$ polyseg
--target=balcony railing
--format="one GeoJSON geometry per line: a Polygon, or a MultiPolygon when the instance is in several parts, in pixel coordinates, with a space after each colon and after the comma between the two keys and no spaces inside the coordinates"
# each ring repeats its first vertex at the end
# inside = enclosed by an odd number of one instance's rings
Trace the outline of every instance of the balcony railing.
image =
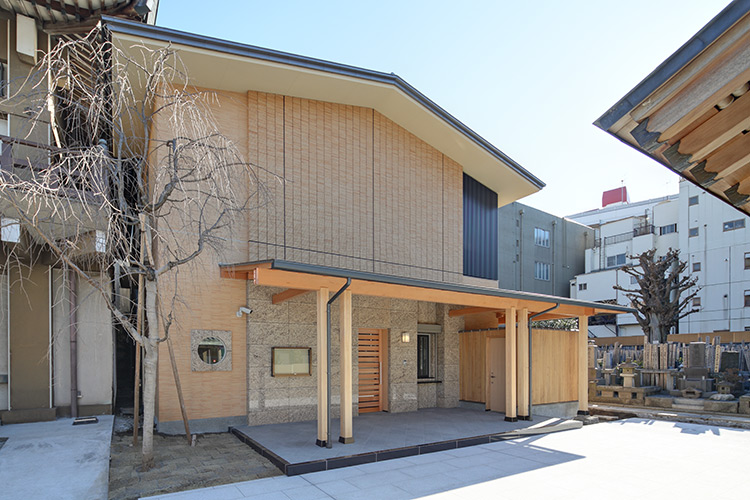
{"type": "Polygon", "coordinates": [[[0,135],[0,142],[2,149],[0,153],[0,175],[6,181],[17,184],[22,188],[25,181],[29,187],[33,184],[63,196],[83,197],[88,202],[100,202],[102,195],[107,193],[106,180],[102,177],[104,168],[82,168],[83,155],[70,151],[24,139],[0,135]],[[13,154],[15,147],[26,148],[26,155],[18,157],[13,154]]]}
{"type": "Polygon", "coordinates": [[[653,224],[640,224],[642,225],[635,226],[633,230],[633,236],[636,237],[649,234],[655,234],[655,229],[653,224]]]}

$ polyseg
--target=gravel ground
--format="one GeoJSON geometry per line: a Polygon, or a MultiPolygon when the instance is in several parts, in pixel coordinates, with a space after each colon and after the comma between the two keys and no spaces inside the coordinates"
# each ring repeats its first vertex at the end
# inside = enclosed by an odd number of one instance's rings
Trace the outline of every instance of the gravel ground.
{"type": "MultiPolygon", "coordinates": [[[[188,446],[184,436],[154,435],[155,467],[147,472],[140,472],[140,443],[135,448],[132,444],[132,432],[125,433],[121,430],[113,436],[110,455],[109,486],[109,500],[136,499],[140,497],[220,485],[266,477],[281,475],[280,471],[269,461],[258,454],[231,434],[227,433],[198,435],[194,447],[188,446]]],[[[123,421],[116,429],[127,429],[127,424],[123,421]]]]}

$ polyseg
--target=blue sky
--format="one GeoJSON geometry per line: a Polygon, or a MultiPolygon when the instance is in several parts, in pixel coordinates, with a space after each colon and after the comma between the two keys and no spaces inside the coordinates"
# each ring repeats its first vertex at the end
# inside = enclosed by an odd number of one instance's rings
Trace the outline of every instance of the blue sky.
{"type": "Polygon", "coordinates": [[[157,25],[397,74],[548,184],[541,192],[519,201],[560,216],[600,207],[602,191],[626,184],[632,201],[678,192],[677,176],[593,126],[593,122],[725,7],[728,0],[526,1],[377,1],[216,1],[208,7],[205,0],[160,0],[157,25]]]}

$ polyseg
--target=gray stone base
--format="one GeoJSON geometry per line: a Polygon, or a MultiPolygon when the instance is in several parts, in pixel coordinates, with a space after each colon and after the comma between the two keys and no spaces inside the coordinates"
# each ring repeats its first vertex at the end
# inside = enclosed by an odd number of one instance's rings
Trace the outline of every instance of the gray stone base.
{"type": "Polygon", "coordinates": [[[669,396],[654,395],[645,397],[645,405],[650,407],[667,408],[672,408],[673,402],[673,397],[669,396]]]}
{"type": "Polygon", "coordinates": [[[577,415],[578,409],[578,401],[571,402],[566,402],[536,405],[532,405],[532,414],[536,416],[552,417],[557,418],[571,418],[577,415]]]}
{"type": "MultiPolygon", "coordinates": [[[[191,433],[198,434],[208,433],[229,432],[229,427],[238,426],[242,426],[247,424],[247,415],[217,418],[195,419],[188,420],[191,433]]],[[[157,422],[157,431],[163,434],[176,435],[185,434],[184,424],[182,420],[176,421],[157,422]]]]}
{"type": "Polygon", "coordinates": [[[704,404],[704,411],[726,413],[738,413],[738,401],[719,401],[707,400],[704,404]]]}

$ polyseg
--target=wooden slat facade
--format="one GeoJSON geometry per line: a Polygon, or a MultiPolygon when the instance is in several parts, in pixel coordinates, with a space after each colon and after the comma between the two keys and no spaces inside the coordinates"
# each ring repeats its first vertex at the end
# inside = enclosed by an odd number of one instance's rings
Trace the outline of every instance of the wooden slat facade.
{"type": "MultiPolygon", "coordinates": [[[[533,404],[543,404],[574,401],[578,400],[578,354],[577,347],[579,331],[565,331],[532,329],[532,380],[533,404]]],[[[486,354],[486,338],[493,336],[506,337],[503,329],[476,332],[462,332],[460,336],[459,353],[460,359],[459,363],[460,399],[466,401],[486,403],[487,379],[486,354]]]]}

